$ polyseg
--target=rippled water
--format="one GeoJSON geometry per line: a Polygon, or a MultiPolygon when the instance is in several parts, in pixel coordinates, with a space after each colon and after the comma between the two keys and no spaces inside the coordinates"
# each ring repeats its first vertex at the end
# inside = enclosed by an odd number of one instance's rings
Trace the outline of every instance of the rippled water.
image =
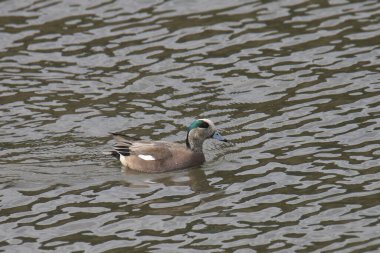
{"type": "Polygon", "coordinates": [[[376,1],[321,0],[313,1],[124,1],[120,0],[76,1],[9,1],[0,1],[0,99],[1,103],[0,154],[0,251],[5,252],[356,252],[378,252],[380,248],[380,44],[380,3],[376,1]],[[207,162],[199,168],[163,174],[145,174],[123,170],[118,161],[100,154],[113,144],[108,132],[117,131],[145,139],[184,141],[187,124],[197,117],[210,117],[233,144],[223,144],[210,141],[206,144],[207,162]]]}

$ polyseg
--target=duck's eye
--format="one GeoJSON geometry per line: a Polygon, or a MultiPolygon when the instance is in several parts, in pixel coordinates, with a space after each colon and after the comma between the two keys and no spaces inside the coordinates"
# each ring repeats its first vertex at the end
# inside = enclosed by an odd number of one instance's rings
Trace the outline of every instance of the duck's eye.
{"type": "Polygon", "coordinates": [[[209,126],[209,124],[207,122],[203,121],[202,122],[202,123],[198,125],[198,127],[203,128],[208,128],[209,126]]]}
{"type": "Polygon", "coordinates": [[[195,121],[189,126],[188,131],[189,133],[192,129],[199,128],[207,128],[209,127],[209,123],[205,121],[201,120],[197,120],[195,121]]]}

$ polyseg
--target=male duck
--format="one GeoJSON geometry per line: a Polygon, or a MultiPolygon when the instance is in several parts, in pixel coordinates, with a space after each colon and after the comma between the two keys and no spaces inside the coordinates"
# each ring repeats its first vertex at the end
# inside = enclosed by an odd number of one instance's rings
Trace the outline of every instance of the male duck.
{"type": "Polygon", "coordinates": [[[117,143],[114,146],[114,150],[110,153],[122,162],[123,165],[133,170],[152,173],[157,172],[161,172],[177,170],[202,164],[205,160],[202,148],[204,141],[209,138],[213,138],[217,140],[226,142],[227,140],[217,131],[213,122],[208,119],[197,119],[188,128],[186,142],[186,146],[182,144],[163,141],[136,141],[128,140],[122,135],[115,133],[112,134],[117,143]]]}

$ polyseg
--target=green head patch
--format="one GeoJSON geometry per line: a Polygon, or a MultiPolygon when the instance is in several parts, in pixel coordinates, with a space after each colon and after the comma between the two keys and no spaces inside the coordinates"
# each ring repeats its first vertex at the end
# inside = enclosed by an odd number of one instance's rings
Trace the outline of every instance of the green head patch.
{"type": "Polygon", "coordinates": [[[195,120],[188,128],[188,132],[192,131],[191,130],[199,127],[200,128],[208,128],[209,126],[209,125],[206,121],[202,120],[195,120]]]}

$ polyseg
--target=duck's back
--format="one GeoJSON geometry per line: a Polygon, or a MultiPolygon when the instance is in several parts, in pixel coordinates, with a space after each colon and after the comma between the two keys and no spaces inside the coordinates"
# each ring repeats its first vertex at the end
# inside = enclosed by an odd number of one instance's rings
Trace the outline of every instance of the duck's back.
{"type": "Polygon", "coordinates": [[[150,142],[140,141],[132,144],[129,148],[131,152],[130,156],[125,156],[120,160],[124,165],[133,170],[148,172],[160,172],[178,170],[202,164],[205,160],[204,154],[195,152],[183,145],[177,143],[165,142],[164,141],[150,142]]]}

